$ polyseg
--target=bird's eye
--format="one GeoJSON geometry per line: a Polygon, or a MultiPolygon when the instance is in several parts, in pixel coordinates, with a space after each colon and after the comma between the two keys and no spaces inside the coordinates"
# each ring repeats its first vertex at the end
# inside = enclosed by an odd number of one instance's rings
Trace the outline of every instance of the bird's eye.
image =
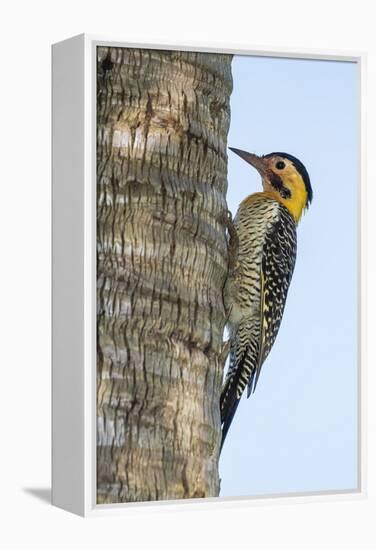
{"type": "Polygon", "coordinates": [[[276,164],[276,168],[280,170],[283,170],[281,169],[285,168],[285,163],[282,161],[278,161],[276,164]]]}

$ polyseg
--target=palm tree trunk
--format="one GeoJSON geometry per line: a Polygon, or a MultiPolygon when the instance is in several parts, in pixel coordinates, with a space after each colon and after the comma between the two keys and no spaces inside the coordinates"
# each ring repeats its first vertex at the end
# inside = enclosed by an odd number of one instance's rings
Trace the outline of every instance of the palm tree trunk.
{"type": "Polygon", "coordinates": [[[227,250],[224,226],[218,217],[226,210],[227,170],[226,142],[229,125],[229,98],[232,88],[231,55],[100,47],[97,51],[97,438],[97,503],[107,503],[217,496],[219,492],[218,453],[220,438],[219,399],[223,367],[220,357],[225,318],[222,291],[227,272],[227,250]]]}

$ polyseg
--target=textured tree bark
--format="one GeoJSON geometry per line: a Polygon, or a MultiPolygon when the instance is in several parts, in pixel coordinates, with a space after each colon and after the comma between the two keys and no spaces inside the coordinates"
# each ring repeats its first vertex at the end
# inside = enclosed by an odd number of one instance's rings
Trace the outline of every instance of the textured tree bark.
{"type": "Polygon", "coordinates": [[[219,492],[218,453],[220,438],[219,399],[223,366],[220,356],[225,318],[222,291],[227,272],[227,250],[224,225],[218,218],[226,210],[227,138],[230,117],[229,98],[232,88],[231,55],[98,47],[97,53],[97,439],[97,503],[108,503],[216,496],[219,492]]]}

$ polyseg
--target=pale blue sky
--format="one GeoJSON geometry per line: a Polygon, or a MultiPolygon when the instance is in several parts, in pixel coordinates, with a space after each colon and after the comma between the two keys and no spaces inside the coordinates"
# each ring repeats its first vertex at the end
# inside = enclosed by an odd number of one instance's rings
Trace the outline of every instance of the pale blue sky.
{"type": "MultiPolygon", "coordinates": [[[[230,146],[261,154],[282,150],[298,157],[305,165],[310,175],[314,196],[311,207],[298,226],[298,252],[296,266],[280,331],[273,349],[263,367],[256,391],[248,400],[244,394],[226,441],[220,462],[221,496],[234,496],[349,489],[357,487],[357,355],[357,301],[358,151],[358,82],[357,65],[353,63],[236,56],[233,61],[234,88],[231,100],[231,123],[228,142],[230,146]]],[[[227,198],[230,210],[235,214],[238,204],[245,196],[261,189],[260,177],[255,170],[229,151],[228,178],[229,184],[227,198]]]]}

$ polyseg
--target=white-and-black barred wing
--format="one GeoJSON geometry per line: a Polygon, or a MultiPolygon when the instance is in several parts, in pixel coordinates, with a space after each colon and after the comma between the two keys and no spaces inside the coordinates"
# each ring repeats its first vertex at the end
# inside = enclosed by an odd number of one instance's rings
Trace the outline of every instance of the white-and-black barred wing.
{"type": "Polygon", "coordinates": [[[295,265],[297,248],[296,225],[291,215],[284,206],[280,204],[279,213],[279,218],[266,235],[263,248],[262,266],[261,311],[261,333],[259,357],[256,376],[250,383],[248,390],[248,395],[254,389],[263,363],[268,355],[274,343],[280,327],[289,288],[295,265]]]}

